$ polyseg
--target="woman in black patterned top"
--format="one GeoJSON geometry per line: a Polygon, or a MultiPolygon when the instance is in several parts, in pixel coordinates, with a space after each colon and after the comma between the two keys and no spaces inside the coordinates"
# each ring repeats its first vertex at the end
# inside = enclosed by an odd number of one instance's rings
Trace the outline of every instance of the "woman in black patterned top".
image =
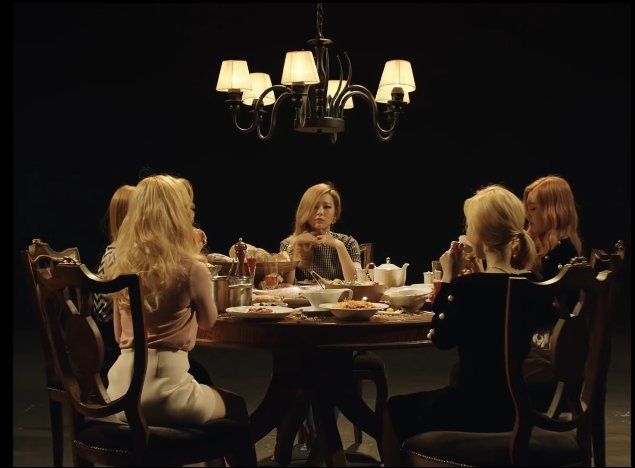
{"type": "Polygon", "coordinates": [[[330,183],[319,183],[306,190],[301,199],[296,212],[294,233],[280,243],[280,251],[287,251],[292,258],[301,260],[295,272],[291,271],[285,281],[293,284],[295,279],[300,280],[313,279],[310,274],[311,269],[327,279],[336,279],[351,280],[355,279],[356,268],[361,268],[361,263],[359,243],[351,236],[330,231],[331,227],[339,218],[341,214],[341,201],[339,193],[330,183]]]}
{"type": "MultiPolygon", "coordinates": [[[[552,175],[537,179],[525,188],[523,198],[527,218],[528,230],[537,247],[537,260],[534,268],[542,274],[544,280],[551,279],[558,274],[563,265],[569,263],[573,257],[582,255],[582,244],[578,230],[578,216],[573,193],[567,181],[560,177],[552,175]]],[[[530,394],[539,409],[546,410],[549,405],[557,384],[550,360],[549,343],[552,327],[557,322],[558,312],[551,306],[552,313],[546,322],[542,324],[533,339],[529,355],[523,365],[523,373],[529,385],[530,394]]],[[[572,294],[566,298],[570,309],[577,300],[577,294],[572,294]]]]}
{"type": "MultiPolygon", "coordinates": [[[[441,287],[434,300],[432,327],[428,336],[439,350],[458,347],[459,363],[456,385],[439,389],[391,397],[388,401],[384,421],[383,446],[382,454],[386,466],[399,464],[399,448],[404,440],[416,434],[433,430],[446,430],[494,432],[511,430],[514,422],[514,407],[506,382],[504,363],[504,326],[508,277],[523,276],[535,281],[540,278],[520,265],[531,265],[535,257],[534,243],[524,230],[525,212],[521,201],[512,192],[496,184],[478,191],[464,203],[467,237],[474,250],[476,257],[486,261],[487,269],[456,277],[454,272],[460,251],[456,242],[440,257],[443,273],[441,287]]],[[[527,324],[525,355],[528,351],[534,324],[527,324]]],[[[538,311],[544,309],[534,304],[525,304],[538,311]]]]}

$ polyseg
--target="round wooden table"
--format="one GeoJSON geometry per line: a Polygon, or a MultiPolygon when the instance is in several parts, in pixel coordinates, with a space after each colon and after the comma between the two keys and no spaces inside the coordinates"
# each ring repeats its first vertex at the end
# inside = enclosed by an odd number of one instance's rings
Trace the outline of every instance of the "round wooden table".
{"type": "Polygon", "coordinates": [[[198,346],[268,349],[272,351],[273,363],[272,377],[264,399],[250,417],[254,440],[258,441],[273,429],[277,427],[275,458],[282,465],[289,464],[295,436],[311,405],[316,425],[318,456],[323,458],[328,466],[346,466],[346,460],[336,422],[334,408],[338,408],[351,422],[379,442],[381,431],[381,414],[375,414],[358,395],[353,376],[353,350],[411,348],[431,345],[427,337],[432,317],[431,313],[393,315],[377,314],[368,321],[354,322],[340,321],[333,317],[308,317],[293,315],[279,321],[246,320],[238,317],[221,316],[211,330],[199,330],[197,340],[198,346]]]}

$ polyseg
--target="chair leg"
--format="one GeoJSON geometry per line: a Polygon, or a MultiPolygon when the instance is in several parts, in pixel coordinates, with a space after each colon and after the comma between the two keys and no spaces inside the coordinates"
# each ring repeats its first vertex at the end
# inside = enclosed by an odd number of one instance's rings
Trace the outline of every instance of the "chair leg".
{"type": "Polygon", "coordinates": [[[63,466],[64,433],[63,426],[63,405],[61,402],[50,399],[49,402],[49,408],[51,428],[53,459],[53,466],[58,467],[63,466]]]}
{"type": "MultiPolygon", "coordinates": [[[[379,373],[375,375],[376,390],[375,413],[379,419],[379,423],[380,431],[383,426],[383,421],[385,414],[386,405],[387,397],[387,381],[385,373],[379,373]]],[[[377,439],[377,443],[378,451],[381,458],[382,450],[381,436],[377,439]]]]}
{"type": "MultiPolygon", "coordinates": [[[[362,432],[358,426],[354,425],[354,439],[356,444],[361,444],[362,442],[362,432]]],[[[362,397],[363,382],[361,378],[356,378],[356,386],[357,394],[361,399],[362,397]]]]}

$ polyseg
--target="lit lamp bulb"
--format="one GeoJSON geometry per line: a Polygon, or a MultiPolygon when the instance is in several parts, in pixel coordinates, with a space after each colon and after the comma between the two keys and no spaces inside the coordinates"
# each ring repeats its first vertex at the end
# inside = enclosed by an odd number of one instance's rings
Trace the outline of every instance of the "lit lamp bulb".
{"type": "Polygon", "coordinates": [[[405,93],[414,91],[416,87],[411,65],[409,61],[401,60],[393,60],[386,62],[378,88],[385,86],[398,87],[402,87],[405,93]]]}
{"type": "Polygon", "coordinates": [[[316,84],[320,82],[312,51],[292,51],[286,53],[281,82],[284,85],[296,85],[300,84],[305,85],[316,84]]]}
{"type": "MultiPolygon", "coordinates": [[[[243,103],[250,106],[254,106],[261,94],[267,89],[272,86],[272,83],[269,75],[265,73],[251,73],[249,74],[251,81],[251,89],[244,92],[243,97],[243,103]]],[[[267,93],[263,99],[262,103],[265,107],[274,104],[275,100],[275,95],[273,90],[267,93]]]]}
{"type": "Polygon", "coordinates": [[[226,60],[222,62],[216,87],[216,90],[220,92],[237,93],[251,89],[251,82],[247,62],[242,60],[226,60]]]}
{"type": "MultiPolygon", "coordinates": [[[[328,80],[327,95],[332,99],[337,91],[340,81],[341,80],[328,80]]],[[[344,109],[350,109],[354,107],[352,98],[350,98],[345,102],[344,109]]],[[[347,85],[347,81],[342,79],[342,83],[339,91],[340,93],[347,85]]]]}

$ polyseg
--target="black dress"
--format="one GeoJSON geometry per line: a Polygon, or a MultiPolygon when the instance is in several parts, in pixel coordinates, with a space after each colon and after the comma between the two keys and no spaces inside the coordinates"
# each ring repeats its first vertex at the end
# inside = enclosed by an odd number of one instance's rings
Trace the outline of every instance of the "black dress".
{"type": "MultiPolygon", "coordinates": [[[[512,275],[501,273],[476,273],[459,277],[449,283],[443,283],[433,305],[434,317],[432,323],[434,330],[432,341],[437,348],[450,349],[457,345],[460,360],[455,385],[435,390],[391,397],[388,402],[388,409],[397,437],[401,442],[413,435],[432,430],[456,430],[490,432],[511,430],[514,422],[514,406],[506,383],[504,361],[504,324],[507,284],[508,278],[512,275]]],[[[545,319],[538,314],[547,310],[542,304],[527,304],[537,311],[531,315],[537,321],[527,325],[526,347],[519,358],[524,358],[529,350],[531,336],[537,323],[545,319]]],[[[520,275],[534,281],[541,279],[536,275],[530,272],[520,275]]]]}
{"type": "MultiPolygon", "coordinates": [[[[539,324],[539,328],[533,338],[531,347],[527,358],[523,364],[523,375],[528,385],[530,396],[536,408],[540,411],[546,411],[551,403],[557,384],[550,360],[549,342],[551,331],[559,316],[558,308],[550,304],[548,307],[551,313],[547,314],[544,322],[539,324]]],[[[570,239],[567,237],[560,240],[553,249],[542,258],[542,272],[543,282],[556,276],[564,265],[570,262],[572,258],[579,255],[570,239]]],[[[578,299],[578,293],[572,293],[566,296],[567,308],[571,310],[578,299]]]]}
{"type": "Polygon", "coordinates": [[[544,256],[542,260],[542,268],[541,273],[545,281],[556,276],[564,264],[570,263],[572,258],[578,256],[577,250],[569,238],[567,237],[560,240],[553,249],[544,256]]]}

